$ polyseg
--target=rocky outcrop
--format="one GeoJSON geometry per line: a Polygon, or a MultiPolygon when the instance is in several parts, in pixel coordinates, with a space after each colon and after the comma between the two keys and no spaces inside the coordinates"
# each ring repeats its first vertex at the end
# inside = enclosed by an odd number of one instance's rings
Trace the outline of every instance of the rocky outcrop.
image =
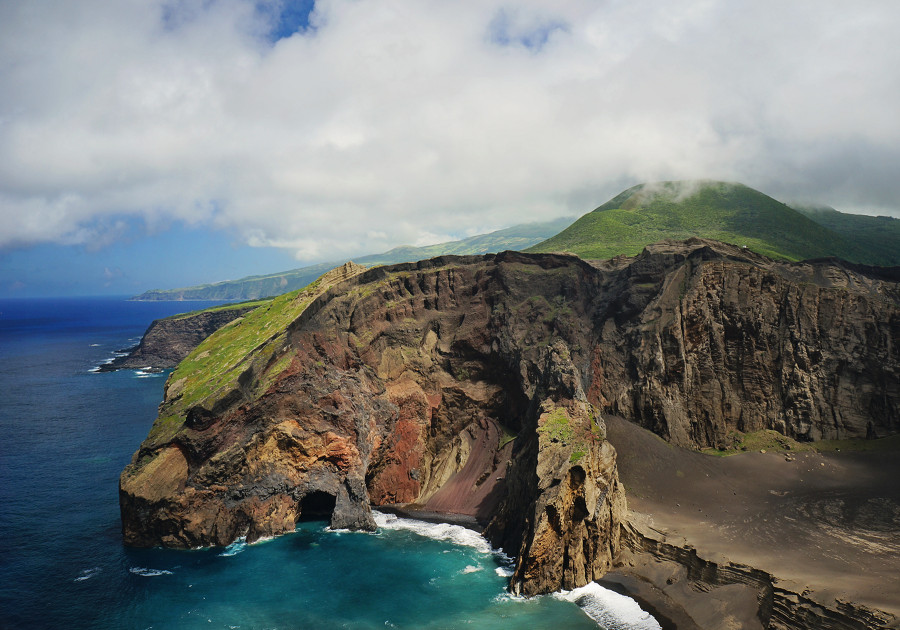
{"type": "MultiPolygon", "coordinates": [[[[258,346],[230,390],[211,392],[207,398],[183,407],[183,385],[170,381],[157,424],[122,476],[120,493],[125,540],[131,545],[191,546],[228,543],[243,535],[249,540],[293,530],[298,520],[328,512],[333,527],[373,528],[369,504],[409,504],[473,515],[487,525],[492,539],[510,549],[522,550],[518,574],[524,593],[582,584],[602,574],[616,553],[625,497],[616,477],[614,449],[603,439],[603,419],[586,398],[578,364],[583,364],[590,332],[575,324],[582,312],[553,305],[561,288],[582,294],[595,271],[587,265],[567,257],[509,255],[504,258],[444,259],[366,272],[314,299],[284,331],[258,346]],[[542,571],[544,558],[564,558],[561,565],[542,571]],[[262,394],[254,394],[276,367],[280,370],[262,394]]],[[[236,335],[247,320],[228,328],[228,335],[236,335]]]]}
{"type": "Polygon", "coordinates": [[[731,246],[697,240],[653,246],[639,256],[590,265],[572,256],[507,253],[477,257],[447,257],[365,271],[331,287],[273,303],[269,320],[255,313],[205,341],[170,380],[157,422],[121,477],[120,494],[124,537],[131,545],[199,546],[292,531],[299,519],[328,516],[335,527],[372,528],[370,505],[412,504],[476,516],[492,541],[518,557],[512,587],[527,594],[579,586],[602,575],[619,549],[626,504],[601,414],[612,410],[680,444],[709,445],[726,438],[729,429],[776,428],[795,437],[880,434],[898,431],[900,321],[898,272],[852,267],[839,262],[777,263],[731,246]]]}
{"type": "MultiPolygon", "coordinates": [[[[175,367],[193,351],[202,341],[227,324],[266,304],[266,299],[252,302],[245,302],[177,315],[153,321],[142,337],[138,345],[128,351],[127,355],[118,357],[98,368],[98,372],[114,371],[120,369],[132,369],[149,368],[161,370],[175,367]]],[[[318,283],[325,287],[330,287],[364,271],[365,267],[349,261],[329,270],[319,278],[318,283]]]]}
{"type": "Polygon", "coordinates": [[[154,320],[143,335],[138,345],[128,351],[127,355],[114,358],[110,363],[99,366],[97,371],[103,372],[127,369],[151,368],[161,370],[175,367],[202,341],[218,329],[256,308],[258,304],[250,306],[236,306],[220,310],[204,311],[154,320]]]}

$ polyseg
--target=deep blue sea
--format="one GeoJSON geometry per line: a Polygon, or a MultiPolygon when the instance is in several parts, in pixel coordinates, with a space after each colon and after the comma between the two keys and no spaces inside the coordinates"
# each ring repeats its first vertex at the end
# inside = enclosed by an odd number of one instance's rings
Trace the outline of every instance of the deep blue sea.
{"type": "Polygon", "coordinates": [[[121,542],[117,491],[119,475],[154,421],[166,375],[131,370],[108,373],[91,371],[119,351],[135,344],[152,319],[211,305],[207,302],[133,302],[108,297],[0,301],[0,628],[182,629],[476,628],[633,629],[659,627],[630,600],[595,586],[569,593],[530,599],[512,598],[505,593],[509,561],[473,532],[456,526],[428,524],[378,514],[379,530],[376,534],[330,531],[324,523],[304,523],[295,533],[248,546],[240,542],[226,548],[185,551],[128,549],[121,542]]]}

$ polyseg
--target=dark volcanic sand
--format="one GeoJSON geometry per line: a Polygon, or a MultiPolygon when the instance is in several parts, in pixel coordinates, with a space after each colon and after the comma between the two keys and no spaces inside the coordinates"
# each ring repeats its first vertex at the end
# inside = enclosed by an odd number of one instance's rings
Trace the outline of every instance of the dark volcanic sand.
{"type": "MultiPolygon", "coordinates": [[[[676,545],[691,544],[703,559],[721,562],[728,560],[761,569],[781,579],[778,586],[799,593],[810,591],[817,601],[848,600],[883,610],[900,617],[900,452],[793,453],[794,461],[787,461],[784,453],[748,453],[721,458],[671,446],[653,434],[623,420],[607,416],[608,438],[618,451],[618,469],[635,520],[657,532],[656,537],[676,545]]],[[[665,594],[682,602],[697,622],[706,627],[695,612],[707,609],[712,620],[726,611],[736,619],[753,610],[748,588],[737,585],[718,588],[712,598],[675,583],[665,594]]],[[[665,597],[635,576],[659,579],[668,568],[638,558],[634,570],[611,574],[608,585],[618,582],[640,597],[665,608],[665,597]]],[[[721,617],[709,627],[728,627],[721,617]]],[[[752,627],[739,623],[730,627],[752,627]]]]}

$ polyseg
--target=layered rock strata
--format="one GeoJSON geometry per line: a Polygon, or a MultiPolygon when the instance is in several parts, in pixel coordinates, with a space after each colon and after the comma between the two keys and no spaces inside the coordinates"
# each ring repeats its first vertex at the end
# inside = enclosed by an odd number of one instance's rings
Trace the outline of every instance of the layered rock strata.
{"type": "Polygon", "coordinates": [[[506,253],[481,257],[450,257],[365,271],[322,292],[289,297],[272,306],[273,317],[294,313],[289,322],[255,338],[266,325],[249,317],[206,340],[186,361],[197,376],[173,374],[153,430],[122,475],[120,493],[125,541],[133,545],[199,546],[292,531],[299,519],[329,515],[333,527],[372,528],[370,504],[416,504],[478,516],[491,540],[518,557],[512,587],[526,595],[578,586],[602,576],[619,550],[626,503],[600,413],[610,410],[652,429],[676,444],[716,445],[733,429],[775,428],[796,438],[896,433],[900,417],[900,294],[897,270],[868,269],[837,262],[777,263],[734,247],[695,239],[651,247],[635,259],[621,258],[593,266],[571,256],[506,253]],[[220,360],[222,375],[208,376],[204,362],[220,360]],[[244,338],[252,340],[236,360],[228,353],[244,338]]]}
{"type": "Polygon", "coordinates": [[[797,440],[860,438],[890,435],[900,431],[900,268],[866,267],[832,259],[791,263],[775,262],[742,248],[694,239],[683,242],[665,242],[649,247],[637,258],[609,264],[601,290],[607,297],[594,316],[598,337],[591,356],[589,396],[603,410],[629,419],[680,446],[719,446],[727,443],[729,432],[774,429],[797,440]]]}
{"type": "MultiPolygon", "coordinates": [[[[692,546],[671,544],[659,538],[666,538],[650,530],[629,525],[623,529],[622,547],[637,558],[648,556],[658,565],[653,573],[669,575],[656,588],[670,588],[679,581],[686,581],[689,589],[699,593],[710,592],[722,587],[743,587],[752,601],[751,608],[755,609],[755,619],[739,619],[730,614],[727,622],[730,627],[760,627],[773,630],[874,630],[900,627],[900,620],[889,613],[850,601],[821,601],[807,591],[799,593],[782,585],[778,577],[760,569],[727,561],[720,562],[704,559],[692,546]],[[671,567],[667,572],[666,565],[671,567]]],[[[722,627],[723,618],[719,618],[704,627],[722,627]]],[[[691,619],[685,626],[693,624],[691,619]]]]}

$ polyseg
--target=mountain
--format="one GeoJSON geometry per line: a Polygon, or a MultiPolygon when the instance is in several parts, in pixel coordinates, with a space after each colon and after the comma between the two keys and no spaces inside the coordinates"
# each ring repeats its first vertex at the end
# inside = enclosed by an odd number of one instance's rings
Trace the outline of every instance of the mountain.
{"type": "MultiPolygon", "coordinates": [[[[124,541],[133,546],[199,547],[293,532],[301,519],[328,520],[333,528],[375,529],[372,506],[419,506],[431,513],[462,515],[516,560],[509,588],[526,595],[574,589],[599,578],[619,561],[639,569],[643,550],[679,565],[655,576],[696,598],[714,595],[694,582],[715,578],[714,587],[741,584],[743,613],[756,627],[865,628],[868,612],[834,600],[834,579],[819,579],[809,555],[829,563],[842,576],[893,550],[872,514],[896,514],[882,494],[853,504],[855,478],[837,461],[830,476],[846,484],[836,497],[809,484],[823,462],[755,452],[742,462],[764,462],[759,468],[712,468],[699,460],[648,483],[652,488],[688,474],[701,475],[707,490],[739,538],[755,535],[756,551],[789,540],[792,561],[774,565],[796,578],[796,563],[805,563],[804,579],[784,580],[776,573],[699,559],[698,553],[730,552],[701,545],[677,547],[679,537],[645,539],[631,532],[618,458],[606,421],[615,415],[666,440],[663,456],[680,446],[730,448],[739,434],[767,431],[805,442],[900,433],[900,271],[833,260],[776,262],[741,247],[696,238],[649,245],[638,255],[591,264],[574,256],[511,252],[482,256],[450,256],[365,270],[348,264],[298,292],[285,294],[235,320],[205,339],[169,376],[157,420],[119,480],[124,541]],[[798,502],[789,513],[796,536],[759,521],[745,525],[742,484],[758,488],[764,510],[791,478],[798,502]],[[841,560],[852,546],[861,555],[853,565],[841,560]],[[840,516],[849,512],[861,514],[848,530],[840,516]],[[721,484],[709,476],[721,470],[721,484]]],[[[722,530],[705,510],[667,498],[669,513],[697,520],[701,532],[722,530]]],[[[895,607],[900,593],[888,582],[879,601],[895,607]]],[[[643,447],[629,458],[647,462],[643,447]]]]}
{"type": "MultiPolygon", "coordinates": [[[[442,255],[469,255],[491,253],[507,250],[520,250],[545,240],[571,223],[572,218],[560,218],[552,221],[519,225],[461,240],[421,247],[401,246],[380,254],[364,256],[353,261],[368,267],[420,260],[442,255]]],[[[141,301],[164,300],[250,300],[282,294],[303,288],[324,273],[344,261],[323,263],[278,273],[245,277],[240,279],[182,288],[162,290],[150,290],[131,299],[141,301]]]]}
{"type": "Polygon", "coordinates": [[[557,235],[525,251],[535,252],[570,252],[587,259],[606,259],[620,254],[635,255],[647,245],[664,239],[707,238],[739,245],[775,259],[799,260],[832,256],[855,262],[883,265],[900,265],[900,220],[879,218],[862,219],[833,210],[829,212],[801,212],[743,184],[708,181],[672,181],[634,186],[579,219],[557,235]],[[888,227],[880,232],[878,226],[888,227]]]}
{"type": "Polygon", "coordinates": [[[791,205],[794,209],[827,228],[864,247],[866,254],[860,262],[889,266],[900,264],[900,219],[886,216],[875,216],[844,213],[827,206],[813,206],[791,205]]]}

